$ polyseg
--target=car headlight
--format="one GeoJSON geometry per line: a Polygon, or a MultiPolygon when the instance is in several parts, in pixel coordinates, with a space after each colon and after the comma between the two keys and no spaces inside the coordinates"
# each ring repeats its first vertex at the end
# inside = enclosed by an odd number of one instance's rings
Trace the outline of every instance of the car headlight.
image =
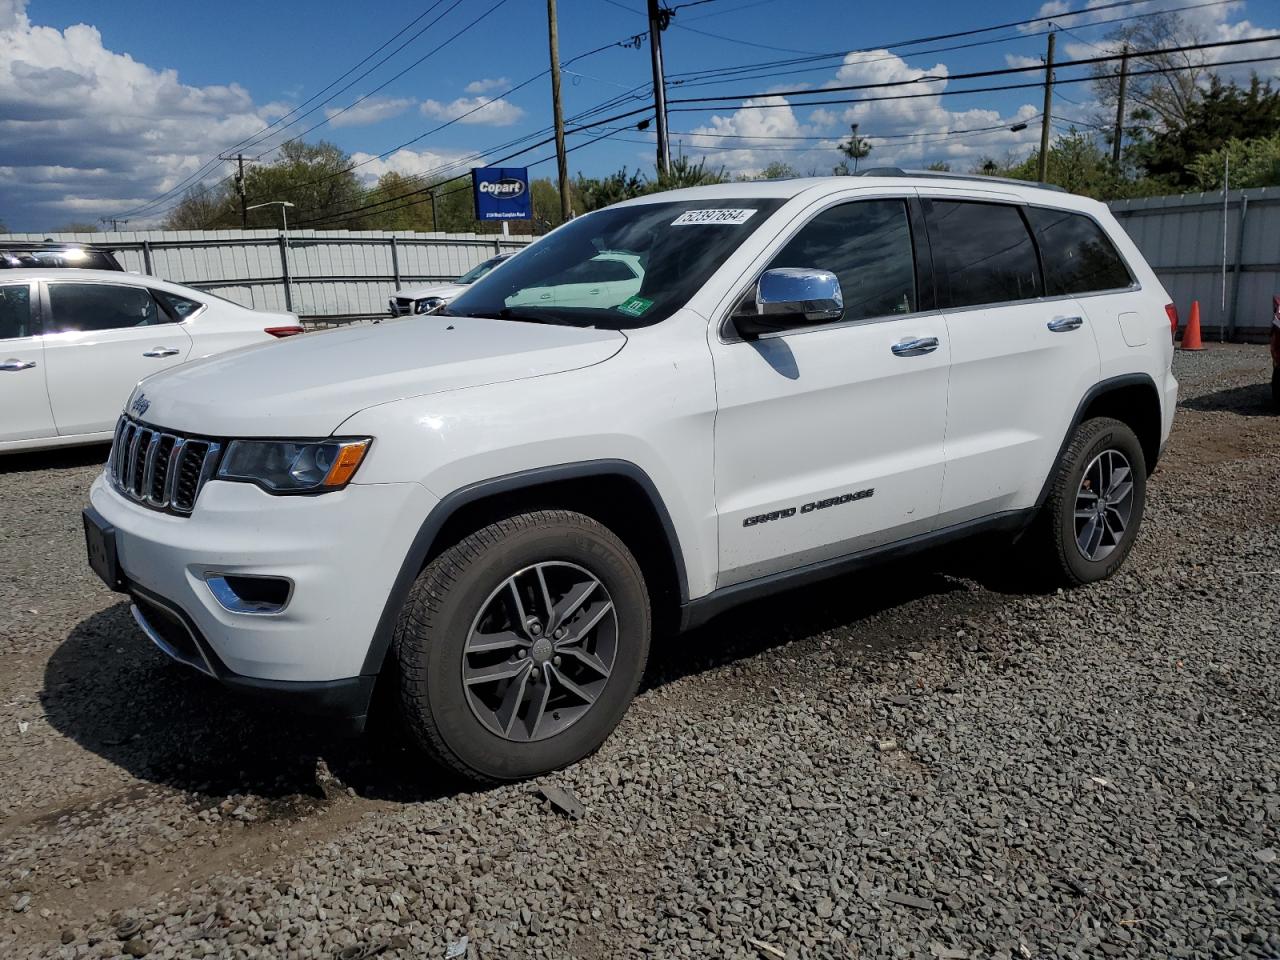
{"type": "Polygon", "coordinates": [[[439,297],[427,297],[419,300],[415,302],[415,313],[420,314],[427,314],[432,313],[444,304],[445,300],[439,297]]]}
{"type": "Polygon", "coordinates": [[[350,481],[370,447],[371,438],[355,439],[333,439],[321,441],[279,441],[235,440],[230,443],[218,469],[217,479],[254,483],[271,493],[317,493],[341,488],[350,481]]]}

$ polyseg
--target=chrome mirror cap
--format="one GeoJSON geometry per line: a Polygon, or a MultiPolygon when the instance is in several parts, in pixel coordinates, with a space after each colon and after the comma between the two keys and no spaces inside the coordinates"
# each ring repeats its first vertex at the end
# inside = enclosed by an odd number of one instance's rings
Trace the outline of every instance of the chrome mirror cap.
{"type": "Polygon", "coordinates": [[[833,272],[812,268],[785,267],[767,270],[762,274],[757,285],[756,302],[758,314],[765,317],[794,317],[793,322],[828,322],[838,320],[843,316],[844,308],[840,282],[833,272]]]}
{"type": "Polygon", "coordinates": [[[828,270],[788,267],[766,270],[757,282],[754,301],[746,297],[732,318],[733,327],[743,339],[752,340],[764,334],[784,331],[790,328],[837,321],[844,317],[843,296],[838,278],[828,270]]]}

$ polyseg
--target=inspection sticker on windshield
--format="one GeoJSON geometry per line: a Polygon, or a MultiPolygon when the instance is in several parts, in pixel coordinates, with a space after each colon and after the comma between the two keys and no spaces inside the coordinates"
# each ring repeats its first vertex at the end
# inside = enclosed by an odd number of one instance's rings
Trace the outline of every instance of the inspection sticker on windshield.
{"type": "Polygon", "coordinates": [[[671,226],[686,225],[708,225],[712,224],[741,225],[757,212],[755,209],[705,209],[685,211],[672,222],[671,226]]]}
{"type": "Polygon", "coordinates": [[[653,306],[653,300],[637,296],[631,296],[616,307],[617,310],[632,317],[640,317],[653,306]]]}

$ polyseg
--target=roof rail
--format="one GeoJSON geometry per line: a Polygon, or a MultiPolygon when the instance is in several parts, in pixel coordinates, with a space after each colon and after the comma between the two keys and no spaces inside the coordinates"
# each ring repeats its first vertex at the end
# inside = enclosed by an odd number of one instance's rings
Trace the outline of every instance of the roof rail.
{"type": "Polygon", "coordinates": [[[989,182],[1033,187],[1060,192],[1068,192],[1062,187],[1055,184],[1023,180],[1013,178],[973,174],[954,173],[949,171],[906,169],[889,166],[881,166],[858,171],[852,176],[904,177],[931,178],[989,182]]]}

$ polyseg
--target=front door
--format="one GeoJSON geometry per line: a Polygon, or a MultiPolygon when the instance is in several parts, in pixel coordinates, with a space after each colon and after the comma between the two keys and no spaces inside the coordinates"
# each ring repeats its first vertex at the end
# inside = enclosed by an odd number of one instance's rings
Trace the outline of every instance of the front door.
{"type": "Polygon", "coordinates": [[[46,388],[43,345],[38,327],[38,311],[31,282],[0,282],[0,443],[4,442],[53,437],[56,433],[46,388]]]}
{"type": "Polygon", "coordinates": [[[1016,204],[935,198],[923,200],[936,271],[939,301],[944,310],[952,350],[946,443],[947,463],[940,522],[948,525],[1033,505],[1057,456],[1068,425],[1088,387],[1098,380],[1098,349],[1088,318],[1071,296],[1046,296],[1039,258],[1022,208],[1016,204]]]}
{"type": "Polygon", "coordinates": [[[718,405],[715,429],[715,483],[719,525],[721,586],[849,554],[933,529],[942,485],[949,349],[944,318],[933,310],[930,284],[918,282],[907,199],[850,200],[818,210],[784,244],[767,266],[816,268],[834,272],[841,282],[845,313],[840,321],[743,341],[729,324],[711,333],[718,405]]]}
{"type": "Polygon", "coordinates": [[[133,284],[59,280],[46,282],[49,321],[45,341],[48,389],[58,434],[65,436],[110,432],[135,384],[145,377],[183,362],[191,352],[191,337],[161,306],[147,287],[133,284]]]}

